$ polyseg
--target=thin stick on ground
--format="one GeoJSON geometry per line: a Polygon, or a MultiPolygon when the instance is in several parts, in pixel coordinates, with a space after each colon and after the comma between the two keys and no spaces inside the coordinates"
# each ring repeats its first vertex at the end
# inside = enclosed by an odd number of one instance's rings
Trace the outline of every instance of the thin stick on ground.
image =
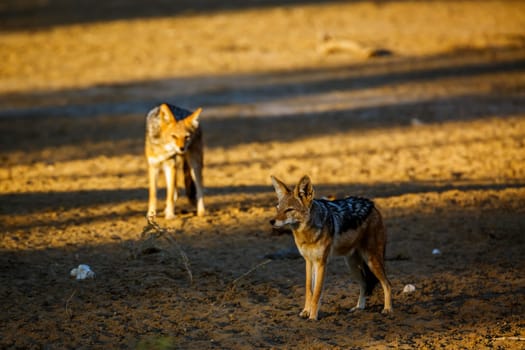
{"type": "Polygon", "coordinates": [[[223,305],[226,298],[227,298],[228,294],[233,292],[238,282],[252,273],[259,268],[273,261],[270,258],[259,263],[237,278],[230,283],[229,287],[224,294],[221,303],[221,305],[223,305]]]}
{"type": "Polygon", "coordinates": [[[260,267],[261,267],[271,262],[272,260],[270,259],[268,259],[256,265],[239,277],[237,278],[231,283],[232,287],[234,287],[236,283],[240,280],[244,278],[260,267]]]}
{"type": "Polygon", "coordinates": [[[502,341],[506,340],[515,341],[525,341],[525,337],[513,336],[506,336],[502,337],[498,337],[493,339],[496,341],[502,341]]]}
{"type": "Polygon", "coordinates": [[[74,296],[76,292],[76,290],[74,290],[71,295],[70,295],[66,301],[65,310],[67,316],[70,320],[72,318],[73,314],[69,307],[69,304],[71,300],[74,296]]]}
{"type": "Polygon", "coordinates": [[[187,272],[190,281],[190,285],[193,285],[193,277],[192,272],[190,268],[190,263],[188,258],[186,254],[182,249],[180,246],[172,236],[167,236],[168,241],[173,245],[174,245],[178,252],[182,260],[182,262],[187,272]]]}
{"type": "Polygon", "coordinates": [[[184,267],[189,277],[190,285],[193,285],[193,276],[192,272],[190,268],[190,262],[187,255],[173,237],[174,229],[169,229],[163,228],[155,222],[153,218],[147,217],[147,225],[142,229],[141,237],[147,240],[152,239],[163,237],[167,241],[173,246],[175,247],[182,261],[184,267]]]}

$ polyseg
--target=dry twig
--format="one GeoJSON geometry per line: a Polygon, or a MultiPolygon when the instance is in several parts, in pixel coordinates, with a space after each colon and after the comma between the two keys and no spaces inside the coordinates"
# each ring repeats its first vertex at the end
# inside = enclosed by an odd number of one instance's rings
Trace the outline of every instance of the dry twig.
{"type": "Polygon", "coordinates": [[[506,336],[502,337],[494,338],[495,341],[511,340],[514,341],[525,341],[525,337],[513,336],[506,336]]]}
{"type": "Polygon", "coordinates": [[[271,258],[263,261],[256,265],[246,272],[234,280],[230,283],[229,287],[224,294],[221,303],[222,306],[228,295],[234,291],[236,286],[238,282],[259,268],[271,262],[272,262],[271,258]]]}
{"type": "Polygon", "coordinates": [[[71,300],[74,296],[76,292],[76,288],[68,298],[66,301],[65,310],[66,314],[70,320],[73,316],[73,312],[71,310],[70,311],[69,304],[71,300]]]}
{"type": "Polygon", "coordinates": [[[192,272],[190,268],[190,263],[188,258],[186,254],[172,236],[167,236],[168,241],[173,245],[174,245],[178,252],[182,260],[182,262],[188,274],[191,286],[192,284],[193,286],[193,277],[192,272]]]}
{"type": "Polygon", "coordinates": [[[141,252],[139,254],[155,253],[161,250],[153,245],[152,241],[156,239],[163,238],[169,243],[174,246],[180,256],[181,259],[189,278],[190,284],[193,285],[193,276],[192,272],[190,268],[190,262],[187,255],[173,237],[174,229],[169,229],[160,227],[160,225],[155,222],[153,218],[147,217],[147,225],[142,229],[141,237],[145,240],[142,246],[141,252]]]}

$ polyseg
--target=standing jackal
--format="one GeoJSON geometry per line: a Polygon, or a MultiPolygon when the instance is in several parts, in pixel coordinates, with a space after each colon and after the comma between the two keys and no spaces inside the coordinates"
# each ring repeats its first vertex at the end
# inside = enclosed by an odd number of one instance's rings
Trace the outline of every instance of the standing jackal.
{"type": "Polygon", "coordinates": [[[351,311],[365,308],[365,296],[370,294],[378,281],[381,285],[384,293],[384,305],[383,314],[392,312],[391,297],[391,285],[385,274],[384,259],[386,240],[386,232],[380,213],[371,200],[358,197],[350,197],[334,201],[314,199],[314,190],[309,176],[304,176],[292,191],[283,182],[272,176],[272,182],[278,198],[277,215],[270,223],[277,228],[288,227],[292,230],[295,242],[306,263],[306,289],[305,306],[300,317],[317,320],[327,261],[331,255],[344,256],[353,278],[359,283],[360,292],[357,304],[351,311]]]}
{"type": "Polygon", "coordinates": [[[197,215],[202,216],[205,212],[203,197],[203,181],[202,177],[203,163],[203,147],[202,132],[199,122],[200,108],[193,112],[164,103],[148,112],[146,123],[145,152],[148,161],[149,183],[149,200],[147,216],[151,218],[156,216],[157,186],[157,179],[161,167],[165,173],[167,193],[165,212],[166,219],[174,218],[174,205],[178,196],[176,170],[182,160],[186,194],[191,203],[197,206],[197,215]]]}

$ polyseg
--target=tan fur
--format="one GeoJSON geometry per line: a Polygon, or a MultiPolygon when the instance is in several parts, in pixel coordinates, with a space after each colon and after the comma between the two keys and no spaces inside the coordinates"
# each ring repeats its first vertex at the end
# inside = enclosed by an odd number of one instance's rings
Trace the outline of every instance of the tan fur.
{"type": "Polygon", "coordinates": [[[384,257],[386,241],[386,232],[380,212],[374,207],[363,222],[355,229],[349,229],[343,232],[335,232],[329,223],[325,222],[319,227],[319,223],[327,212],[321,212],[313,203],[314,192],[309,178],[305,175],[292,192],[283,182],[272,176],[272,180],[278,199],[277,214],[272,223],[275,227],[281,228],[286,225],[292,229],[295,242],[306,263],[305,304],[301,317],[317,320],[327,263],[330,256],[344,256],[350,269],[351,275],[360,285],[360,295],[356,306],[351,310],[364,309],[365,303],[366,281],[362,273],[365,263],[379,281],[384,292],[384,305],[383,314],[392,312],[391,293],[391,285],[386,275],[384,267],[384,257]]]}
{"type": "Polygon", "coordinates": [[[205,213],[203,197],[203,181],[202,177],[203,163],[203,147],[202,132],[198,120],[201,111],[201,107],[182,120],[177,121],[170,108],[167,104],[162,104],[148,114],[145,144],[145,152],[148,163],[149,188],[148,217],[156,217],[157,197],[157,180],[160,169],[164,171],[166,182],[166,199],[165,218],[170,219],[174,218],[174,207],[177,196],[177,171],[182,166],[187,196],[193,204],[197,206],[197,215],[202,217],[205,213]]]}

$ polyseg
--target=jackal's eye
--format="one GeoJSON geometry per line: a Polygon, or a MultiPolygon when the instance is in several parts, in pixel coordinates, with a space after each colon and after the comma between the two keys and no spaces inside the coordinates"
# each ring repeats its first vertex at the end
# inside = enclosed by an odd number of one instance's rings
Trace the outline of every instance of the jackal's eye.
{"type": "Polygon", "coordinates": [[[291,208],[288,208],[283,212],[288,213],[293,211],[296,209],[289,207],[291,208]]]}

